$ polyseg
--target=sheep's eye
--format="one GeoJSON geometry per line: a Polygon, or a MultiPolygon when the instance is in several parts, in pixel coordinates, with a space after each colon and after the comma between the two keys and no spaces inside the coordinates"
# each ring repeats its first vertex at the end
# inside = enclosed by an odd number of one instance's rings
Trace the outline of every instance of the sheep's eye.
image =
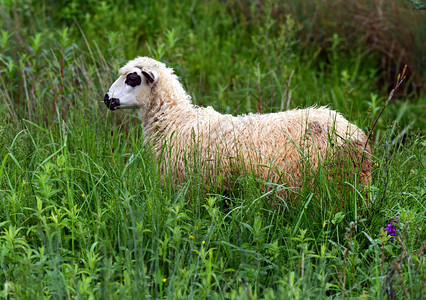
{"type": "Polygon", "coordinates": [[[141,77],[135,72],[128,74],[126,78],[125,84],[130,85],[128,86],[134,87],[140,85],[142,80],[141,81],[141,77]]]}

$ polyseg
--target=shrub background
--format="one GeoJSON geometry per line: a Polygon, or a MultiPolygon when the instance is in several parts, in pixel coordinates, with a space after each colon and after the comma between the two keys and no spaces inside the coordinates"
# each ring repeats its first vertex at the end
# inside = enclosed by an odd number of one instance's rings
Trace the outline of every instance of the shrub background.
{"type": "Polygon", "coordinates": [[[0,265],[1,295],[6,298],[89,298],[146,297],[275,298],[338,297],[403,298],[424,296],[424,225],[425,221],[424,138],[425,123],[424,74],[425,25],[423,5],[417,1],[318,1],[314,2],[238,1],[54,1],[0,0],[0,265]],[[377,119],[372,136],[374,160],[373,184],[366,197],[350,178],[342,178],[343,191],[320,171],[307,177],[303,189],[296,193],[297,200],[272,209],[268,203],[271,196],[251,177],[240,178],[232,192],[225,194],[201,185],[195,173],[186,185],[174,190],[168,183],[161,185],[148,148],[141,148],[142,130],[135,112],[108,113],[102,102],[106,90],[116,78],[118,68],[137,55],[151,56],[174,67],[196,104],[209,105],[224,113],[271,112],[289,108],[324,105],[339,111],[368,133],[377,119]],[[387,96],[407,63],[407,76],[392,99],[387,96]],[[397,237],[392,242],[384,229],[393,218],[397,220],[397,237]]]}

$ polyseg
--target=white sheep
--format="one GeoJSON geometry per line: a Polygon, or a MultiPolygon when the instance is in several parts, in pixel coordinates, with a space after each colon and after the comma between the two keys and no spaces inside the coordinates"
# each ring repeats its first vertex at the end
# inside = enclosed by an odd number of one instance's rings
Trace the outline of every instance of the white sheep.
{"type": "Polygon", "coordinates": [[[202,174],[205,182],[229,188],[237,176],[245,173],[254,176],[261,181],[277,183],[287,187],[300,187],[306,161],[313,170],[317,170],[320,163],[337,176],[347,172],[359,174],[359,182],[365,185],[371,184],[371,171],[370,150],[366,135],[356,126],[350,123],[340,114],[325,107],[289,110],[282,112],[266,114],[251,114],[239,116],[223,115],[213,109],[194,106],[189,95],[184,90],[173,70],[162,63],[147,57],[139,57],[130,61],[120,69],[120,77],[113,83],[104,99],[105,105],[112,110],[124,108],[138,108],[143,124],[145,141],[149,140],[153,148],[156,159],[161,161],[162,176],[168,169],[175,184],[182,183],[195,168],[202,174]]]}

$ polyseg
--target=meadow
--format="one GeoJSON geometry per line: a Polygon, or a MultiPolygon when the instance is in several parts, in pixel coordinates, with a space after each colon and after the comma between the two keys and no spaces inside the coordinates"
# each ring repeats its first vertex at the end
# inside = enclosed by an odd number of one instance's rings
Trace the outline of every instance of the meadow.
{"type": "Polygon", "coordinates": [[[349,1],[343,6],[330,6],[326,0],[304,5],[296,1],[150,1],[110,0],[100,1],[0,0],[0,297],[6,299],[182,299],[321,299],[325,298],[370,299],[421,299],[425,297],[425,192],[425,113],[424,74],[425,25],[422,1],[395,1],[390,5],[377,1],[349,1]],[[109,112],[103,104],[103,96],[118,75],[118,68],[136,56],[149,56],[173,66],[194,103],[231,114],[266,113],[289,109],[325,105],[340,112],[371,136],[373,169],[371,187],[363,189],[349,176],[331,182],[321,169],[308,174],[290,202],[276,195],[249,174],[239,177],[231,191],[222,191],[202,184],[196,171],[181,187],[162,180],[149,148],[143,146],[143,131],[136,111],[109,112]],[[378,15],[381,22],[370,22],[378,15]]]}

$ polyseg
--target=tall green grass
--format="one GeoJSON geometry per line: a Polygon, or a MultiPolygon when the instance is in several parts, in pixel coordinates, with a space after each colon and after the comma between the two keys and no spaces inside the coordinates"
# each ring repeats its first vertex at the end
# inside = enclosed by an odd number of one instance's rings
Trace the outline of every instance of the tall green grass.
{"type": "Polygon", "coordinates": [[[46,0],[40,5],[32,1],[3,1],[0,12],[2,29],[0,37],[0,295],[4,298],[167,298],[296,299],[333,297],[344,298],[423,298],[425,273],[424,242],[425,205],[423,97],[392,99],[378,120],[373,137],[373,185],[365,191],[348,177],[330,183],[323,168],[310,174],[292,201],[282,201],[248,174],[238,178],[233,189],[226,192],[204,186],[195,172],[182,186],[175,187],[168,181],[163,182],[149,148],[142,145],[143,131],[135,112],[108,112],[102,103],[103,95],[116,77],[118,66],[137,55],[149,55],[173,66],[196,104],[209,105],[224,113],[271,112],[286,108],[326,105],[338,110],[363,129],[369,130],[389,97],[377,84],[377,56],[364,54],[362,47],[346,53],[337,35],[333,37],[327,64],[319,55],[302,53],[297,36],[300,27],[290,15],[278,20],[266,6],[259,14],[255,4],[249,5],[254,17],[250,19],[236,7],[220,2],[149,2],[140,7],[129,1],[121,1],[116,5],[107,0],[98,5],[74,0],[63,6],[46,0]],[[384,229],[392,218],[397,218],[397,236],[393,242],[384,229]]]}

